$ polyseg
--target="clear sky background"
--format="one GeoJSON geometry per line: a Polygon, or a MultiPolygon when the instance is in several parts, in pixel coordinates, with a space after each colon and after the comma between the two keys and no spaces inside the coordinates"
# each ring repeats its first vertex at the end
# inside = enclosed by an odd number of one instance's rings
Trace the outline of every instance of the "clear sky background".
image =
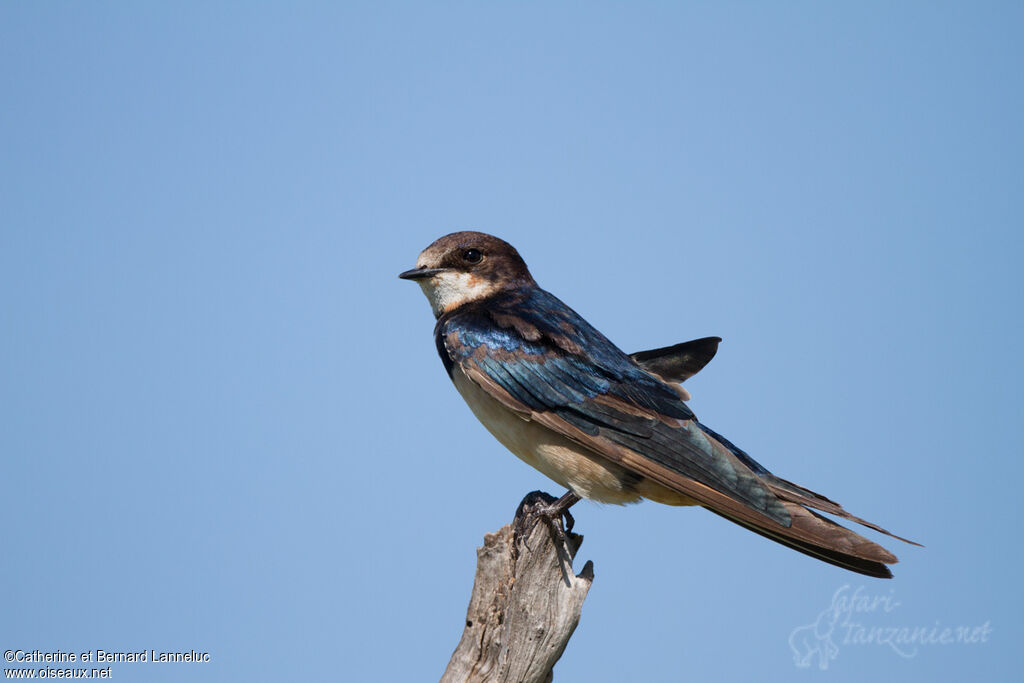
{"type": "Polygon", "coordinates": [[[850,574],[777,546],[699,509],[580,504],[574,513],[597,574],[578,629],[555,672],[558,681],[829,680],[1006,680],[1019,675],[1021,627],[1021,370],[1024,12],[1020,3],[66,3],[0,4],[0,449],[3,464],[0,645],[4,650],[208,650],[210,664],[112,665],[116,681],[435,680],[459,639],[481,537],[508,522],[523,493],[558,487],[504,451],[472,417],[445,375],[432,341],[433,318],[418,287],[395,278],[437,236],[462,228],[492,232],[517,246],[538,280],[629,352],[713,334],[725,339],[715,360],[689,384],[696,414],[776,472],[842,502],[848,509],[927,545],[925,550],[885,541],[902,558],[890,583],[850,574]],[[843,587],[891,605],[853,614],[829,634],[838,650],[825,669],[796,667],[789,637],[818,619],[843,587]],[[844,642],[853,622],[870,629],[990,625],[986,643],[921,645],[907,658],[887,645],[844,642]]]}

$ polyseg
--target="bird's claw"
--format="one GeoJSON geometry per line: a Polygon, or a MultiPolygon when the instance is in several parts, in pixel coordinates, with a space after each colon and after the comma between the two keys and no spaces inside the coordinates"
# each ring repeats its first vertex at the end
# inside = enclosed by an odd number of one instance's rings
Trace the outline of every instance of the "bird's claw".
{"type": "Polygon", "coordinates": [[[574,519],[568,508],[580,499],[570,491],[558,499],[542,491],[535,491],[526,495],[519,505],[515,516],[513,540],[513,547],[517,549],[519,540],[527,537],[539,520],[543,519],[548,525],[557,544],[569,548],[567,534],[571,533],[574,526],[574,519]]]}

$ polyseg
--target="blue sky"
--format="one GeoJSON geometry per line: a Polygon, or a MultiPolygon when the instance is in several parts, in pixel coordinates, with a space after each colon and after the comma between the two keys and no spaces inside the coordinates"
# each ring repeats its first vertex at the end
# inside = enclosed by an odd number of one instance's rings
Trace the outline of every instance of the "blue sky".
{"type": "Polygon", "coordinates": [[[679,3],[4,3],[0,8],[0,315],[0,450],[3,454],[2,649],[208,650],[209,664],[112,665],[118,680],[429,680],[438,678],[458,640],[481,536],[508,521],[523,493],[557,487],[504,451],[474,419],[451,386],[434,351],[431,314],[418,288],[396,278],[434,238],[457,229],[484,229],[515,244],[541,282],[629,352],[713,334],[725,339],[715,360],[688,384],[695,413],[777,473],[838,500],[852,511],[928,546],[889,545],[901,557],[892,582],[873,581],[812,561],[695,508],[577,506],[576,519],[597,576],[579,627],[555,673],[558,681],[1006,679],[1019,671],[1021,411],[1022,11],[1017,3],[733,3],[679,3]],[[855,629],[978,627],[989,624],[986,642],[924,645],[912,653],[850,638],[855,629]],[[837,656],[799,669],[791,647],[834,601],[859,590],[875,607],[850,611],[828,634],[837,656]]]}

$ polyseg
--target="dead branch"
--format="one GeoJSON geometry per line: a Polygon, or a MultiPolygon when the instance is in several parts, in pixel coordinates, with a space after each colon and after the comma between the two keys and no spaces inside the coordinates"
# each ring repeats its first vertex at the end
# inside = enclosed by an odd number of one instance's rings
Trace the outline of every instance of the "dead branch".
{"type": "Polygon", "coordinates": [[[442,678],[442,683],[540,683],[552,681],[554,666],[562,654],[579,621],[582,606],[593,580],[593,564],[588,560],[578,575],[573,574],[572,562],[583,540],[583,536],[572,533],[559,534],[551,528],[553,523],[561,529],[561,520],[551,521],[534,514],[531,508],[539,500],[549,503],[555,498],[535,491],[523,499],[514,523],[484,537],[484,545],[477,550],[478,563],[463,635],[442,678]],[[565,542],[555,539],[561,535],[565,542]]]}

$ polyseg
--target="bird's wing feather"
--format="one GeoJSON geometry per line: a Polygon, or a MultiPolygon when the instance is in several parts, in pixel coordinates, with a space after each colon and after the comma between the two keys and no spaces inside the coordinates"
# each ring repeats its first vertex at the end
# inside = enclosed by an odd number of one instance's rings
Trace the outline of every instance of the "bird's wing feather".
{"type": "Polygon", "coordinates": [[[630,357],[646,370],[657,375],[669,382],[683,382],[704,368],[717,353],[718,346],[722,339],[718,337],[705,337],[666,347],[632,353],[630,357]]]}
{"type": "Polygon", "coordinates": [[[718,514],[767,537],[828,562],[874,576],[891,576],[884,564],[898,561],[888,550],[801,506],[810,503],[766,482],[756,462],[747,463],[700,424],[669,386],[646,372],[556,298],[532,305],[546,309],[544,315],[531,315],[531,302],[516,301],[514,306],[471,309],[441,318],[437,326],[438,348],[445,353],[447,367],[458,366],[467,377],[508,408],[575,441],[635,473],[692,498],[718,514]]]}
{"type": "Polygon", "coordinates": [[[739,459],[700,430],[692,412],[673,389],[644,370],[557,299],[542,302],[546,315],[532,315],[531,302],[516,302],[516,306],[469,310],[438,322],[439,348],[443,346],[451,363],[457,363],[466,376],[512,410],[584,444],[600,454],[674,490],[693,494],[694,499],[712,505],[738,505],[787,528],[790,522],[789,513],[775,495],[739,459]],[[565,347],[586,351],[571,354],[565,347]]]}

